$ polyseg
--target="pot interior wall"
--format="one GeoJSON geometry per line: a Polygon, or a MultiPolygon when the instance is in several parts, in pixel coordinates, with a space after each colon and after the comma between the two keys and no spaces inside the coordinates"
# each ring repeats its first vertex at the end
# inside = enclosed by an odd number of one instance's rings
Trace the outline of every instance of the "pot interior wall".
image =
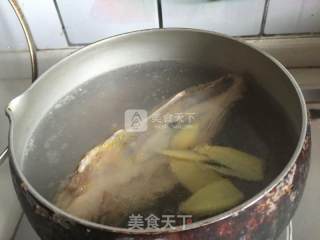
{"type": "MultiPolygon", "coordinates": [[[[229,73],[230,70],[188,63],[166,62],[156,62],[139,65],[135,65],[120,69],[101,76],[90,82],[80,86],[61,99],[46,115],[35,130],[25,150],[23,169],[25,174],[33,186],[44,196],[51,200],[61,181],[71,174],[84,154],[94,146],[100,143],[115,131],[124,127],[124,112],[129,109],[146,109],[149,113],[165,99],[190,86],[213,80],[224,74],[229,73]]],[[[236,184],[245,191],[247,198],[251,197],[273,180],[282,170],[290,158],[298,138],[297,131],[292,135],[292,125],[276,102],[263,90],[257,86],[254,80],[247,76],[249,89],[244,99],[234,106],[222,131],[213,141],[217,144],[232,146],[254,154],[264,159],[267,163],[267,176],[264,182],[255,184],[249,184],[243,181],[237,181],[236,184]]]]}
{"type": "MultiPolygon", "coordinates": [[[[83,51],[47,72],[13,107],[14,127],[12,134],[15,161],[34,188],[47,198],[51,199],[61,180],[73,171],[81,158],[89,149],[102,141],[116,130],[123,127],[124,111],[128,109],[146,109],[150,111],[168,97],[189,86],[212,80],[230,71],[245,74],[251,81],[251,93],[255,100],[254,105],[248,103],[249,114],[243,114],[243,118],[232,118],[232,113],[227,124],[229,130],[221,134],[217,143],[233,145],[256,154],[270,161],[266,181],[248,192],[251,195],[264,187],[279,174],[289,160],[297,144],[302,124],[302,110],[295,90],[287,75],[273,62],[262,54],[238,42],[211,34],[188,31],[156,31],[130,35],[116,40],[103,42],[98,45],[83,51]],[[268,140],[263,134],[268,135],[268,140]],[[49,85],[51,90],[47,91],[49,85]]],[[[235,111],[234,116],[240,115],[235,111]]]]}

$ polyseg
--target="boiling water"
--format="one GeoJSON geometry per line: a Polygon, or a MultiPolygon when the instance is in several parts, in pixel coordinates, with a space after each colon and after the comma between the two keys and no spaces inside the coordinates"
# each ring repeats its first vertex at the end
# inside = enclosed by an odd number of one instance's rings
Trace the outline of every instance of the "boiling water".
{"type": "MultiPolygon", "coordinates": [[[[100,76],[79,87],[59,101],[47,114],[34,132],[25,148],[25,154],[23,170],[31,184],[44,196],[48,199],[52,199],[61,181],[73,172],[79,161],[87,151],[107,138],[116,130],[124,127],[124,112],[128,109],[145,109],[150,111],[167,99],[185,88],[204,82],[211,81],[228,72],[227,70],[188,64],[181,64],[170,62],[159,62],[128,67],[100,76]]],[[[265,160],[266,164],[266,177],[262,182],[256,183],[232,179],[233,183],[245,194],[246,200],[260,191],[266,186],[281,172],[292,155],[297,138],[297,133],[292,133],[292,129],[283,113],[276,103],[261,89],[248,80],[248,91],[244,98],[235,105],[227,116],[224,127],[211,142],[215,144],[230,146],[255,155],[265,160]]],[[[152,213],[159,216],[167,214],[178,214],[178,204],[191,194],[181,186],[177,186],[173,191],[160,199],[152,206],[138,213],[146,216],[152,213]]]]}

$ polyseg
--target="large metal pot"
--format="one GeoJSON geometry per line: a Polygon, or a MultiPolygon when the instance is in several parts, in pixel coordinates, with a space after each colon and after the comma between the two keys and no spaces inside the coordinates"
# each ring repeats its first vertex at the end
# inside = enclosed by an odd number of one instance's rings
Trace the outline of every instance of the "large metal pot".
{"type": "MultiPolygon", "coordinates": [[[[241,42],[219,34],[201,31],[181,29],[169,29],[165,30],[151,30],[136,32],[115,37],[95,43],[73,54],[54,66],[45,73],[23,94],[12,101],[6,110],[10,120],[9,150],[0,155],[0,162],[10,153],[10,164],[13,182],[20,202],[33,227],[42,239],[202,239],[274,239],[280,234],[292,217],[301,198],[308,172],[311,143],[310,129],[306,107],[302,94],[290,73],[278,62],[269,56],[241,42]],[[147,106],[151,99],[147,97],[156,90],[171,91],[175,92],[175,88],[183,89],[186,85],[192,85],[207,79],[207,72],[197,72],[189,71],[181,77],[164,79],[163,71],[168,69],[178,76],[182,66],[186,64],[190,66],[205,66],[216,70],[218,76],[223,72],[238,72],[247,74],[269,95],[285,114],[291,127],[294,146],[291,157],[267,186],[246,202],[224,213],[208,219],[171,230],[161,229],[152,231],[124,229],[101,225],[83,220],[70,215],[55,207],[50,201],[60,181],[73,170],[80,158],[86,151],[112,133],[111,123],[121,122],[123,111],[129,108],[147,106]],[[88,90],[98,96],[84,102],[80,95],[88,90]],[[90,84],[94,82],[107,82],[108,88],[90,84]],[[100,94],[108,100],[103,108],[98,108],[101,104],[100,94]],[[32,158],[25,153],[29,151],[34,152],[32,158]],[[132,78],[132,71],[138,73],[132,78]]],[[[31,61],[35,62],[36,56],[31,34],[20,10],[16,0],[9,0],[23,25],[31,52],[31,61]]],[[[35,79],[37,70],[35,63],[32,70],[35,79]]]]}
{"type": "MultiPolygon", "coordinates": [[[[42,239],[202,239],[275,239],[282,231],[294,214],[302,195],[309,167],[309,159],[311,143],[310,131],[306,106],[301,92],[293,77],[281,64],[269,56],[241,42],[219,34],[201,31],[181,29],[168,29],[164,30],[151,30],[135,32],[100,41],[82,49],[61,61],[46,72],[23,94],[12,101],[6,110],[11,124],[9,141],[11,173],[15,188],[22,206],[33,227],[42,239]],[[169,61],[196,65],[200,65],[250,74],[259,86],[263,88],[283,110],[289,119],[297,146],[279,175],[266,187],[256,195],[242,204],[226,212],[211,218],[172,230],[147,231],[143,230],[131,230],[101,225],[76,218],[59,209],[48,200],[52,194],[51,183],[60,180],[72,171],[83,153],[103,139],[109,133],[100,130],[109,127],[104,118],[111,122],[122,116],[122,110],[135,106],[140,106],[141,99],[157,88],[169,89],[173,86],[184,84],[176,79],[163,81],[152,78],[147,74],[150,69],[150,63],[154,62],[152,71],[161,77],[163,68],[156,68],[169,61]],[[97,109],[95,102],[86,105],[82,102],[76,102],[77,94],[70,98],[70,92],[82,86],[83,91],[93,81],[104,78],[111,71],[136,64],[141,73],[138,87],[134,88],[136,79],[122,82],[123,75],[114,74],[108,89],[104,88],[96,91],[110,96],[120,95],[117,101],[107,101],[103,109],[97,109]],[[25,157],[25,149],[34,147],[31,138],[34,131],[40,128],[43,141],[56,136],[71,144],[67,149],[60,147],[53,153],[47,148],[43,148],[34,159],[25,157]],[[60,118],[51,112],[58,107],[56,103],[67,96],[64,100],[66,106],[59,104],[60,118]],[[82,118],[74,118],[79,115],[69,109],[82,109],[82,118]],[[87,130],[83,127],[95,124],[97,131],[87,130]],[[43,124],[48,117],[52,119],[50,125],[43,124]],[[74,102],[77,107],[69,108],[68,102],[74,102]],[[50,159],[49,154],[56,154],[55,160],[50,159]]],[[[55,148],[52,143],[49,148],[55,148]]],[[[195,85],[198,79],[194,79],[195,85]]]]}

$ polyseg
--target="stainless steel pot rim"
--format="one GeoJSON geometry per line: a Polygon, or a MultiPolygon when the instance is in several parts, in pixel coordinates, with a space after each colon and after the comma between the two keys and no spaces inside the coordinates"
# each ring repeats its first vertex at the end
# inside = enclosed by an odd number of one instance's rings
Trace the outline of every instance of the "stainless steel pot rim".
{"type": "Polygon", "coordinates": [[[140,30],[115,36],[101,40],[84,47],[61,60],[40,76],[38,80],[33,84],[22,94],[11,101],[7,109],[7,113],[9,117],[10,122],[9,145],[11,157],[10,161],[12,162],[20,178],[21,178],[28,190],[39,202],[59,216],[63,216],[71,222],[79,223],[89,228],[94,228],[111,232],[114,232],[126,234],[159,234],[163,233],[184,231],[193,229],[208,225],[226,218],[238,215],[238,214],[254,204],[262,198],[276,186],[288,173],[294,165],[297,158],[302,150],[307,132],[308,124],[308,113],[305,101],[302,93],[296,81],[289,71],[277,60],[268,54],[240,40],[227,36],[223,34],[210,31],[201,30],[186,28],[167,28],[165,29],[154,29],[140,30]],[[265,56],[282,70],[287,76],[296,92],[298,99],[299,97],[302,120],[302,124],[298,144],[288,163],[279,175],[265,188],[253,197],[241,204],[227,211],[207,219],[183,226],[178,226],[173,229],[166,229],[144,230],[122,228],[104,225],[78,218],[60,209],[40,195],[33,187],[26,178],[22,172],[16,161],[13,145],[14,140],[13,136],[14,122],[14,116],[11,107],[24,95],[29,93],[37,84],[43,78],[58,65],[62,65],[66,61],[70,61],[79,54],[101,44],[105,44],[116,39],[137,34],[146,34],[152,32],[171,32],[169,31],[191,32],[203,34],[213,34],[226,39],[236,41],[241,43],[265,56]]]}

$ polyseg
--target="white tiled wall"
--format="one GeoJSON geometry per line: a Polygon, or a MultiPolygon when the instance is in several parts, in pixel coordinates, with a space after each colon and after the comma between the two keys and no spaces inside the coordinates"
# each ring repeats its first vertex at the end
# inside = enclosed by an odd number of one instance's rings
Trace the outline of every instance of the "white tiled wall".
{"type": "Polygon", "coordinates": [[[320,0],[270,0],[268,15],[266,24],[265,33],[270,34],[295,33],[320,32],[320,0]]]}
{"type": "MultiPolygon", "coordinates": [[[[54,48],[63,48],[68,46],[56,11],[52,0],[19,0],[20,5],[30,26],[32,32],[36,43],[39,49],[54,48]]],[[[26,42],[20,25],[10,5],[7,0],[0,0],[0,50],[22,49],[26,49],[26,42]]]]}
{"type": "Polygon", "coordinates": [[[265,0],[224,0],[216,1],[194,0],[162,0],[162,7],[164,27],[181,27],[196,28],[215,31],[232,35],[256,35],[260,33],[261,24],[265,5],[265,0]]]}
{"type": "Polygon", "coordinates": [[[122,33],[140,29],[157,28],[159,27],[158,17],[157,0],[79,0],[75,1],[71,0],[57,0],[58,4],[66,30],[68,36],[71,43],[76,44],[88,43],[96,41],[103,38],[122,33]]]}
{"type": "Polygon", "coordinates": [[[63,32],[61,24],[56,10],[54,4],[53,0],[19,0],[20,6],[24,10],[25,16],[30,26],[36,42],[38,48],[42,49],[53,48],[63,48],[68,46],[65,36],[63,32]]]}
{"type": "Polygon", "coordinates": [[[1,1],[0,4],[0,50],[21,49],[27,48],[23,37],[23,33],[18,21],[14,14],[12,9],[8,1],[1,1]]]}
{"type": "MultiPolygon", "coordinates": [[[[66,48],[73,44],[86,44],[117,34],[134,30],[159,27],[158,5],[156,0],[18,0],[27,19],[39,49],[66,48]],[[59,13],[56,8],[55,3],[57,4],[59,13]],[[65,33],[62,26],[65,26],[65,33]]],[[[161,0],[164,27],[182,27],[197,28],[216,31],[236,36],[256,35],[260,34],[262,29],[264,34],[279,34],[320,32],[320,0],[161,0]],[[263,17],[267,15],[265,29],[262,27],[263,17]],[[265,6],[269,6],[267,14],[264,14],[265,6]]],[[[17,19],[7,0],[0,0],[0,51],[27,49],[25,39],[17,19]]]]}

